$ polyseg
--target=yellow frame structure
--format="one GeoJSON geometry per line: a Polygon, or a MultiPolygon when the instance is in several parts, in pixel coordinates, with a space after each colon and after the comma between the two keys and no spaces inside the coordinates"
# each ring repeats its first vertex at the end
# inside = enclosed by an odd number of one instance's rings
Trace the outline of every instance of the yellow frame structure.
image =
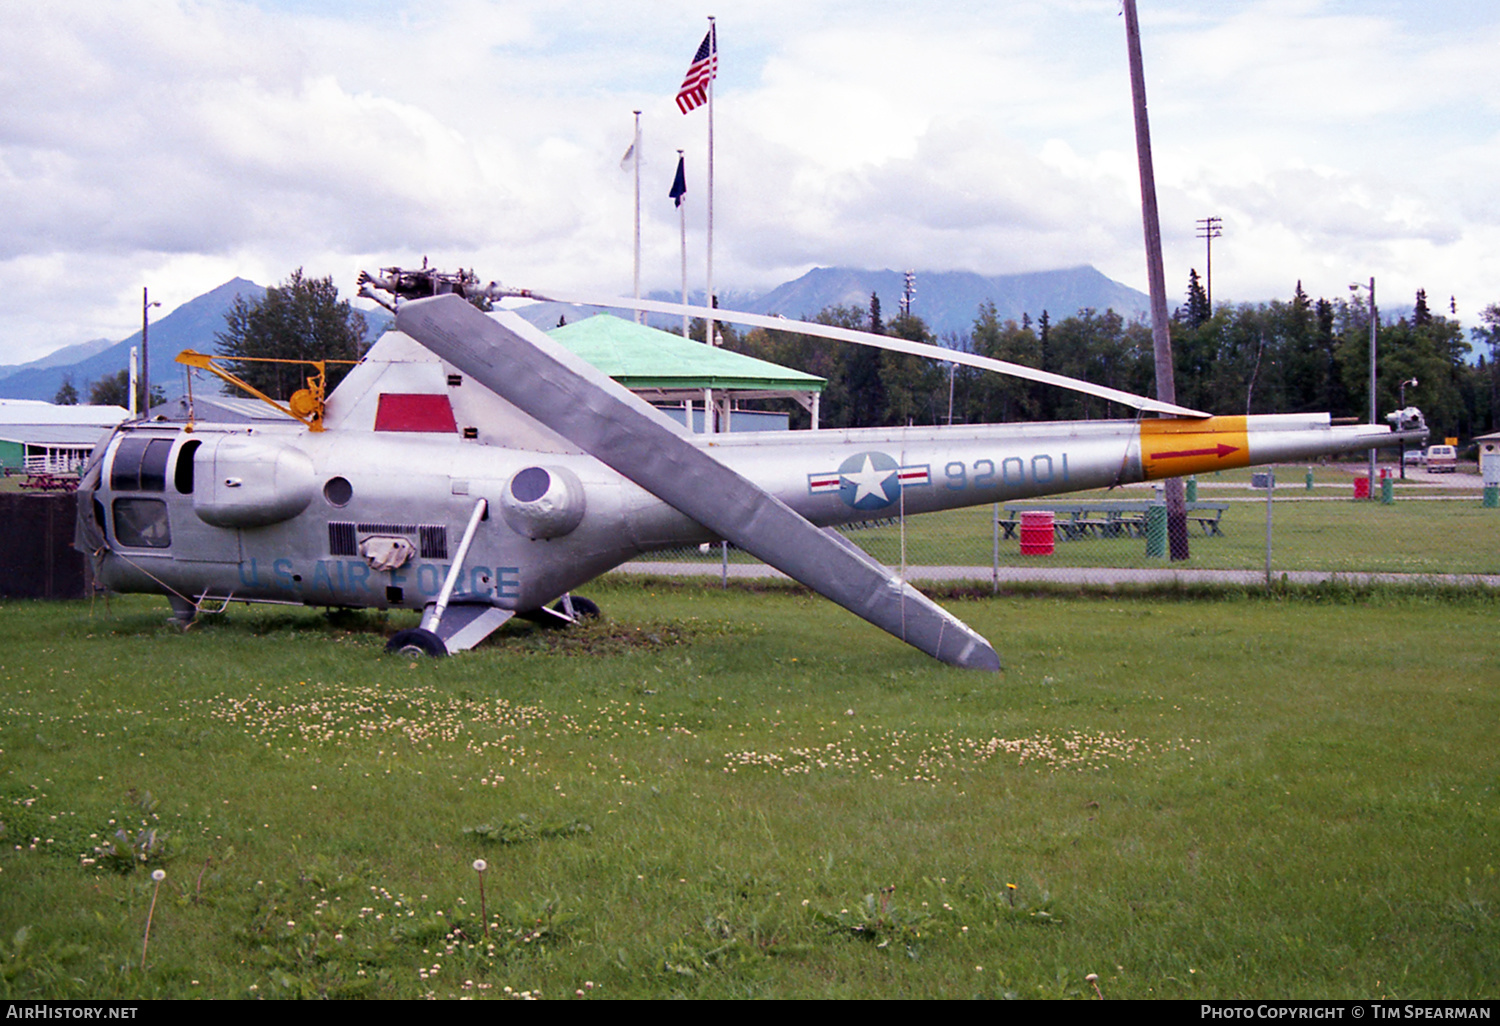
{"type": "Polygon", "coordinates": [[[235,357],[229,362],[265,362],[306,365],[316,368],[316,374],[306,378],[307,387],[294,393],[285,405],[271,398],[217,364],[220,358],[188,349],[181,351],[175,361],[193,368],[205,370],[252,395],[276,409],[306,425],[313,432],[323,432],[323,420],[327,363],[356,365],[359,361],[343,360],[302,360],[267,358],[235,357]]]}

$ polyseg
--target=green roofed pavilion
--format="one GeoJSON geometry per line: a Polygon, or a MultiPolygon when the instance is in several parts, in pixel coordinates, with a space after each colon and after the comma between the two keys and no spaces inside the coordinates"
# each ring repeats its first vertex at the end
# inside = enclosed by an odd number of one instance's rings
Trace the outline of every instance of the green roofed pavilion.
{"type": "Polygon", "coordinates": [[[730,408],[737,400],[792,398],[811,413],[813,425],[817,425],[818,398],[826,384],[826,379],[698,342],[604,313],[548,331],[550,337],[620,384],[651,402],[691,404],[705,400],[720,408],[719,423],[731,423],[730,408]]]}
{"type": "Polygon", "coordinates": [[[769,392],[779,396],[792,392],[822,392],[826,379],[694,341],[604,313],[551,330],[548,335],[627,388],[640,391],[716,389],[769,392]]]}

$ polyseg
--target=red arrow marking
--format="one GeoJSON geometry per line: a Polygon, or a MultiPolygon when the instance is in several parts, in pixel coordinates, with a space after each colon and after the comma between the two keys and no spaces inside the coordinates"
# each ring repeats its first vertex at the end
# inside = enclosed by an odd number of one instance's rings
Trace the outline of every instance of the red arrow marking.
{"type": "Polygon", "coordinates": [[[1179,458],[1201,456],[1215,456],[1222,458],[1234,452],[1239,452],[1238,448],[1221,442],[1216,447],[1212,448],[1156,453],[1152,455],[1151,459],[1179,458]]]}

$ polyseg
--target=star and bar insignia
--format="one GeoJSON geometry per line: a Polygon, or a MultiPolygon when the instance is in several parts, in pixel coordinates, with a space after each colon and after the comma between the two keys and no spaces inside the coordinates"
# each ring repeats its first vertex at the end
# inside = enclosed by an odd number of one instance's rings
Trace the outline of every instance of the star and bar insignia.
{"type": "Polygon", "coordinates": [[[887,454],[880,452],[865,452],[848,457],[835,472],[808,474],[809,494],[838,493],[843,501],[852,508],[863,511],[880,509],[897,502],[903,488],[930,485],[930,470],[927,464],[903,466],[887,454]]]}

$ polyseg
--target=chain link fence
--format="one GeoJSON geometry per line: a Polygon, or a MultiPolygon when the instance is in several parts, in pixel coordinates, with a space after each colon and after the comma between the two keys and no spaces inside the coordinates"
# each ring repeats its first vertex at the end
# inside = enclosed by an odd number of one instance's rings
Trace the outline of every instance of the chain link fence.
{"type": "MultiPolygon", "coordinates": [[[[1024,581],[1052,581],[1102,585],[1159,580],[1319,580],[1332,576],[1399,575],[1500,585],[1500,511],[1473,463],[1443,475],[1408,466],[1404,480],[1398,463],[1380,463],[1373,489],[1367,486],[1367,463],[1327,463],[1226,471],[1187,479],[1189,559],[1170,560],[1160,485],[1144,484],[901,518],[888,518],[840,528],[844,534],[876,559],[911,580],[1024,581]],[[1051,513],[1052,525],[1040,528],[1027,512],[1051,513]],[[1264,488],[1266,471],[1274,473],[1274,486],[1264,488]]],[[[760,561],[727,545],[716,544],[649,554],[626,567],[630,571],[730,577],[755,576],[769,571],[760,561]]]]}

